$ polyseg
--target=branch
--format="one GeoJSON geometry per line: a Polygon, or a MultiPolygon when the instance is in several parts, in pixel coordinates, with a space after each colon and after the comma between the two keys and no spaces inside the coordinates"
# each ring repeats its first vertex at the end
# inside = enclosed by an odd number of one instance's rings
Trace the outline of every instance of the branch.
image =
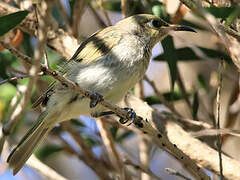
{"type": "Polygon", "coordinates": [[[38,159],[34,156],[31,156],[27,162],[25,163],[29,166],[35,169],[36,170],[45,177],[49,180],[67,180],[66,178],[59,174],[54,170],[43,163],[38,159]]]}
{"type": "Polygon", "coordinates": [[[108,129],[107,123],[106,123],[101,119],[103,118],[100,118],[96,120],[96,122],[98,126],[103,142],[109,155],[111,161],[116,170],[117,171],[118,171],[120,175],[120,179],[127,179],[131,180],[132,179],[127,170],[124,166],[123,162],[122,161],[114,143],[114,141],[110,132],[108,129]]]}
{"type": "MultiPolygon", "coordinates": [[[[153,109],[144,102],[137,98],[132,95],[129,95],[126,97],[127,101],[127,105],[132,108],[140,115],[148,119],[149,123],[160,131],[165,133],[169,141],[174,144],[192,159],[200,165],[205,168],[217,174],[220,174],[219,167],[219,163],[218,152],[199,140],[193,137],[180,126],[175,122],[176,120],[171,121],[171,120],[168,116],[153,109]]],[[[223,154],[222,157],[224,172],[224,177],[228,179],[233,180],[240,179],[240,174],[239,170],[240,168],[240,162],[233,159],[223,154]]]]}

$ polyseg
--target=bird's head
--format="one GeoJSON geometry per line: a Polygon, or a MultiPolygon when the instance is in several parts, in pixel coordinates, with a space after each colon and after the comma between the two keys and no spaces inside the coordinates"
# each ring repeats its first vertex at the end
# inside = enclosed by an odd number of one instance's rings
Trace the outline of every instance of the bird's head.
{"type": "Polygon", "coordinates": [[[117,27],[130,33],[138,36],[142,38],[145,43],[149,43],[149,44],[152,48],[156,43],[160,41],[167,36],[170,32],[175,31],[188,31],[195,32],[194,30],[186,26],[177,25],[173,25],[169,24],[160,18],[156,16],[148,14],[139,14],[127,18],[120,21],[116,24],[117,27]]]}

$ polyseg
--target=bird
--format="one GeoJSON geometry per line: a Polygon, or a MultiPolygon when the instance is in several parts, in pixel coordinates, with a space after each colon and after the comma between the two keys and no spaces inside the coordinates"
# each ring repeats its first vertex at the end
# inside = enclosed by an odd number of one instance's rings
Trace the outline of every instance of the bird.
{"type": "Polygon", "coordinates": [[[36,102],[33,106],[41,104],[45,106],[45,110],[39,115],[38,119],[33,126],[21,140],[17,146],[12,150],[7,160],[9,168],[13,169],[13,175],[17,174],[31,155],[47,136],[49,132],[53,129],[56,124],[69,120],[73,118],[77,118],[81,115],[90,116],[96,115],[106,111],[107,109],[97,102],[98,98],[102,96],[107,100],[113,103],[118,103],[131,88],[142,79],[148,67],[152,52],[153,47],[173,31],[185,31],[196,32],[191,28],[186,26],[176,25],[171,25],[155,15],[147,14],[138,14],[124,19],[112,26],[107,27],[91,35],[88,39],[81,43],[72,58],[66,62],[64,66],[59,70],[65,78],[77,83],[81,88],[98,93],[96,100],[92,100],[81,95],[69,89],[59,82],[52,83],[48,89],[36,102]]]}

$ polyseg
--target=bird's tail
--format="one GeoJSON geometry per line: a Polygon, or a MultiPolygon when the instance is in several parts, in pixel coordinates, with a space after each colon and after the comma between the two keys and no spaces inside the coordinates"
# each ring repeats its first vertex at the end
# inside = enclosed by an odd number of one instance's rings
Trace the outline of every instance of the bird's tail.
{"type": "Polygon", "coordinates": [[[21,140],[19,144],[15,147],[8,157],[7,162],[9,163],[9,167],[13,169],[13,173],[14,175],[18,173],[18,171],[22,168],[25,163],[29,158],[36,148],[45,138],[52,128],[53,127],[49,127],[44,119],[46,118],[47,114],[47,112],[43,112],[39,117],[36,123],[35,124],[27,133],[21,140]]]}

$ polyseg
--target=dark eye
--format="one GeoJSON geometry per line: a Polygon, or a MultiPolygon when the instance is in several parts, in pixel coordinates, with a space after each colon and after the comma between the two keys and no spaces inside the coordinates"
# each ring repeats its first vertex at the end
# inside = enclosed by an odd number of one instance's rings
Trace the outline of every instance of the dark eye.
{"type": "Polygon", "coordinates": [[[155,28],[160,28],[162,25],[161,21],[154,19],[151,21],[152,26],[155,28]]]}

